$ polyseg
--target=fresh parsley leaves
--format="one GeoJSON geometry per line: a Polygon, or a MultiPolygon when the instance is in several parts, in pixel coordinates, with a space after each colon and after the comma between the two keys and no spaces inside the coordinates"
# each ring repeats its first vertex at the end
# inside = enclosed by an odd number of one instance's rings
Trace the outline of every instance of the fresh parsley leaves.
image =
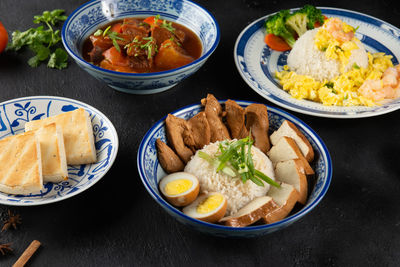
{"type": "Polygon", "coordinates": [[[64,10],[60,9],[56,9],[52,11],[44,11],[42,15],[35,15],[33,21],[36,24],[45,24],[47,28],[43,25],[36,28],[31,28],[22,32],[17,30],[12,33],[12,41],[7,49],[17,51],[26,46],[35,54],[28,60],[28,64],[32,67],[36,67],[48,59],[47,67],[61,69],[62,69],[67,67],[68,53],[63,49],[58,46],[61,40],[60,30],[56,28],[60,22],[65,21],[68,17],[64,15],[64,10]]]}

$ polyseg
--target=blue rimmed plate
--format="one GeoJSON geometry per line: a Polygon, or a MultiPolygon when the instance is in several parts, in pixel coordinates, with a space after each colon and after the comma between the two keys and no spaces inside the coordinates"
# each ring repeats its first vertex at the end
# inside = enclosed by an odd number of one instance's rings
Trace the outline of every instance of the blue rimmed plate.
{"type": "Polygon", "coordinates": [[[24,126],[26,122],[33,120],[41,119],[79,108],[83,108],[90,114],[95,138],[95,145],[97,152],[97,162],[92,164],[72,166],[68,166],[68,171],[69,179],[59,183],[48,183],[44,184],[44,188],[39,194],[21,195],[15,195],[0,193],[0,204],[23,206],[41,205],[59,201],[71,197],[80,193],[92,186],[97,182],[105,175],[112,165],[116,157],[118,149],[118,138],[117,133],[113,125],[106,116],[96,109],[82,102],[66,98],[50,96],[36,96],[34,97],[24,97],[0,103],[0,139],[10,135],[18,134],[24,132],[24,126]]]}
{"type": "MultiPolygon", "coordinates": [[[[242,77],[251,88],[266,99],[282,107],[298,112],[315,116],[337,118],[357,118],[375,116],[394,111],[400,108],[400,99],[395,100],[388,102],[383,105],[374,107],[363,107],[365,106],[351,107],[325,106],[319,103],[306,100],[298,100],[291,97],[288,93],[281,89],[278,81],[275,77],[275,71],[281,71],[286,63],[288,52],[280,52],[270,49],[264,42],[265,31],[264,24],[265,19],[271,15],[267,15],[253,22],[242,31],[237,40],[234,49],[234,61],[242,77]]],[[[356,12],[342,9],[332,8],[320,7],[321,12],[328,17],[337,17],[354,27],[358,27],[356,37],[361,40],[367,50],[372,53],[381,52],[393,56],[393,64],[398,64],[400,57],[400,30],[392,25],[371,16],[356,12]]]]}
{"type": "MultiPolygon", "coordinates": [[[[241,228],[236,228],[203,222],[189,217],[168,203],[161,195],[158,186],[160,179],[166,175],[159,163],[157,157],[157,151],[155,145],[155,141],[159,138],[165,142],[166,141],[165,124],[165,117],[158,121],[145,135],[140,145],[137,157],[138,170],[143,183],[149,193],[161,207],[180,222],[201,232],[224,237],[254,237],[270,233],[288,226],[302,217],[312,210],[321,200],[327,191],[329,187],[332,175],[332,162],[328,151],[325,145],[319,136],[308,126],[303,122],[294,116],[280,109],[268,106],[269,123],[271,132],[279,128],[279,127],[284,120],[288,120],[295,124],[310,142],[315,152],[315,158],[312,164],[315,171],[315,182],[312,186],[311,192],[306,205],[298,212],[276,223],[265,225],[260,225],[241,228]]],[[[202,110],[202,106],[198,104],[188,106],[171,113],[176,116],[183,118],[187,120],[202,110]]],[[[240,106],[245,107],[253,103],[248,101],[236,101],[240,106]]],[[[226,101],[219,101],[222,103],[226,101]]]]}

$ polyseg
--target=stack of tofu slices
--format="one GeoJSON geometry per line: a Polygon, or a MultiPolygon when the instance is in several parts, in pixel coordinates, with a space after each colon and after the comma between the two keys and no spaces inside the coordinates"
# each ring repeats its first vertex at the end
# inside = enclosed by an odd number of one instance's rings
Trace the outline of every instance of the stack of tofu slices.
{"type": "Polygon", "coordinates": [[[10,194],[26,194],[39,192],[43,187],[43,183],[50,182],[57,183],[68,179],[67,165],[76,165],[93,163],[97,161],[92,126],[89,114],[81,108],[41,120],[30,121],[25,124],[25,132],[21,134],[11,136],[0,140],[0,191],[10,194]]]}
{"type": "Polygon", "coordinates": [[[271,186],[266,196],[256,198],[239,210],[235,215],[223,218],[221,221],[226,225],[234,227],[243,227],[254,223],[261,219],[268,224],[276,222],[281,220],[288,216],[297,202],[304,205],[307,201],[308,191],[308,186],[307,175],[314,175],[314,171],[310,165],[314,158],[314,152],[312,147],[308,140],[298,129],[293,123],[286,120],[282,123],[279,129],[274,132],[270,135],[270,139],[272,146],[267,153],[274,166],[276,181],[280,183],[280,188],[271,186]]]}
{"type": "Polygon", "coordinates": [[[270,159],[275,167],[275,172],[276,180],[281,182],[281,188],[271,187],[268,194],[279,207],[263,218],[266,223],[272,223],[280,220],[286,217],[293,208],[296,203],[306,204],[308,193],[308,186],[307,175],[314,175],[314,171],[310,165],[314,158],[314,152],[312,147],[307,139],[297,128],[294,124],[289,121],[285,120],[282,124],[279,129],[274,132],[270,135],[270,139],[272,146],[268,153],[270,159]]]}

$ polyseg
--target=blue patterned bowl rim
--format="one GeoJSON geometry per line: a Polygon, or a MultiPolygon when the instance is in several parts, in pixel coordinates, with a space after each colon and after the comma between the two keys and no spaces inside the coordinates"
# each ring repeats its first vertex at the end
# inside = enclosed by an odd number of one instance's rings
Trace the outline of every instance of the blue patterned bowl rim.
{"type": "Polygon", "coordinates": [[[82,59],[80,55],[75,54],[71,48],[70,48],[65,40],[66,38],[67,28],[74,18],[76,14],[77,14],[88,7],[96,4],[102,0],[92,0],[80,6],[72,12],[64,23],[62,29],[61,34],[62,42],[64,46],[70,55],[81,64],[82,64],[90,68],[94,68],[96,71],[127,77],[145,77],[162,75],[163,76],[168,76],[170,73],[181,72],[185,71],[195,65],[205,60],[214,52],[218,45],[220,40],[220,31],[219,26],[216,20],[212,14],[200,5],[190,0],[177,0],[184,2],[189,2],[201,9],[208,14],[213,21],[217,30],[216,35],[215,41],[211,48],[204,54],[201,57],[190,63],[181,67],[170,70],[158,72],[148,73],[129,73],[119,72],[101,68],[82,59]]]}
{"type": "MultiPolygon", "coordinates": [[[[323,152],[321,156],[325,158],[326,164],[326,179],[322,189],[313,202],[308,204],[298,212],[280,221],[274,223],[262,225],[250,226],[238,228],[209,223],[198,220],[188,216],[173,207],[156,192],[152,188],[148,182],[142,168],[141,155],[144,154],[146,148],[144,145],[151,134],[156,130],[165,124],[165,120],[167,115],[155,123],[148,131],[143,138],[138,150],[137,161],[138,170],[142,181],[146,189],[150,194],[161,206],[165,207],[174,214],[200,226],[217,229],[225,231],[242,232],[258,230],[262,230],[292,223],[302,217],[313,209],[322,199],[326,193],[330,185],[332,177],[332,161],[328,149],[322,140],[316,133],[316,132],[301,120],[287,112],[277,108],[266,105],[269,111],[291,120],[292,122],[305,128],[310,134],[314,136],[321,147],[323,152]]],[[[185,109],[199,108],[201,104],[192,104],[171,112],[171,114],[176,114],[185,109]]],[[[257,102],[250,101],[234,100],[240,105],[249,105],[257,102]]],[[[228,100],[219,100],[220,104],[225,102],[228,100]]]]}
{"type": "Polygon", "coordinates": [[[110,120],[101,112],[97,109],[92,106],[85,103],[77,100],[64,97],[52,96],[28,96],[9,100],[0,103],[0,106],[15,102],[21,101],[32,100],[54,100],[63,101],[67,103],[74,103],[92,111],[97,115],[103,120],[107,122],[107,126],[109,126],[111,134],[114,136],[114,140],[113,144],[114,148],[113,156],[111,157],[109,162],[105,169],[99,177],[91,183],[84,187],[79,190],[73,192],[63,196],[43,201],[25,202],[23,203],[7,201],[9,202],[1,202],[0,204],[14,206],[35,206],[48,204],[61,201],[67,199],[83,192],[90,188],[105,176],[113,164],[117,156],[119,147],[119,141],[117,132],[114,126],[110,120]]]}

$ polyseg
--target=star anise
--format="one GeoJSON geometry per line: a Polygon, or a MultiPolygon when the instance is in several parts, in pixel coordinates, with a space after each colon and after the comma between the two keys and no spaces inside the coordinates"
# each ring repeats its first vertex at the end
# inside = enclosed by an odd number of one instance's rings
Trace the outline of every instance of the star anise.
{"type": "Polygon", "coordinates": [[[6,243],[4,244],[0,244],[0,251],[3,256],[8,252],[10,252],[14,250],[11,247],[11,243],[6,243]]]}
{"type": "Polygon", "coordinates": [[[17,229],[17,225],[22,223],[22,220],[20,215],[18,214],[14,214],[10,211],[12,210],[8,210],[8,218],[5,222],[2,228],[1,232],[2,232],[9,229],[11,226],[15,229],[17,229]]]}

